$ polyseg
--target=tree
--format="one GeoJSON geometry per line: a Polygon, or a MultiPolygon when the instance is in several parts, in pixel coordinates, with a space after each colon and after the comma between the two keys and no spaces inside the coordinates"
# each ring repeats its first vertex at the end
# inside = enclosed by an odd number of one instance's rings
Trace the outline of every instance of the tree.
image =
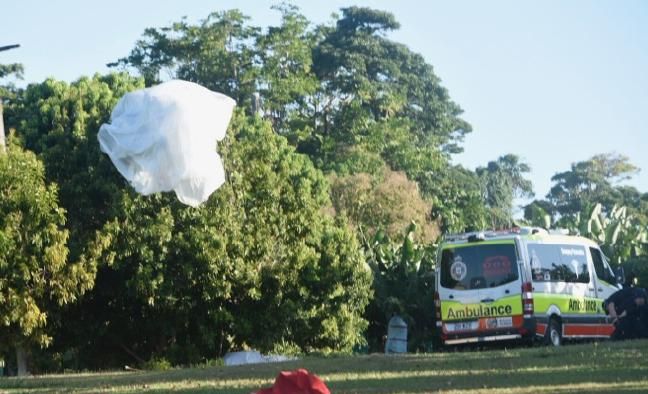
{"type": "Polygon", "coordinates": [[[43,166],[33,153],[24,150],[10,141],[7,153],[0,153],[0,279],[0,351],[7,351],[6,346],[15,346],[19,375],[26,374],[25,352],[34,345],[44,347],[51,343],[51,336],[48,332],[49,315],[56,307],[73,302],[85,291],[92,287],[96,266],[87,262],[69,263],[67,245],[68,231],[64,229],[65,210],[59,207],[56,186],[52,184],[46,185],[43,166]]]}
{"type": "Polygon", "coordinates": [[[95,234],[115,213],[111,211],[115,201],[119,200],[126,183],[117,172],[107,156],[100,152],[97,136],[100,126],[109,120],[112,109],[120,97],[127,92],[143,87],[143,80],[123,74],[113,74],[105,76],[84,77],[71,84],[50,79],[38,84],[30,84],[6,109],[6,126],[17,129],[17,136],[26,148],[36,153],[44,163],[46,180],[58,185],[58,194],[61,204],[67,213],[66,227],[70,234],[70,256],[73,261],[77,261],[95,239],[95,234]]]}
{"type": "Polygon", "coordinates": [[[477,167],[476,173],[480,180],[484,201],[490,212],[491,223],[489,224],[494,228],[509,227],[512,223],[513,213],[513,204],[514,198],[521,197],[531,197],[534,195],[531,181],[524,178],[524,174],[530,172],[530,167],[519,159],[516,155],[508,154],[500,157],[495,161],[490,161],[486,167],[477,167]]]}
{"type": "Polygon", "coordinates": [[[302,113],[309,97],[315,93],[318,87],[319,83],[315,75],[312,71],[312,49],[316,41],[316,35],[309,29],[310,23],[298,10],[295,5],[283,4],[272,8],[281,12],[282,17],[281,25],[269,27],[266,34],[261,34],[257,37],[256,48],[260,61],[258,80],[259,91],[263,100],[264,115],[271,119],[275,130],[279,133],[287,136],[295,142],[306,127],[302,113]]]}
{"type": "Polygon", "coordinates": [[[101,228],[99,240],[107,240],[101,247],[101,262],[94,289],[68,312],[76,323],[62,328],[57,351],[73,351],[79,355],[81,365],[94,368],[119,365],[125,362],[143,362],[153,357],[166,357],[174,363],[190,363],[219,356],[229,350],[251,346],[266,352],[287,344],[305,351],[322,350],[348,351],[361,340],[366,323],[361,316],[368,299],[370,282],[357,241],[345,223],[336,223],[323,212],[329,200],[326,178],[304,156],[295,154],[284,138],[272,133],[268,123],[239,114],[234,118],[228,139],[219,149],[224,158],[229,181],[200,209],[184,207],[169,194],[143,197],[128,189],[122,191],[110,211],[116,214],[101,228]]]}
{"type": "MultiPolygon", "coordinates": [[[[471,131],[470,125],[459,117],[463,111],[451,99],[430,65],[422,57],[403,45],[386,38],[387,33],[400,27],[392,14],[367,8],[350,7],[342,9],[342,15],[333,26],[319,27],[322,38],[313,49],[313,69],[321,84],[312,109],[313,127],[311,135],[298,144],[298,150],[309,155],[317,165],[326,170],[338,169],[343,162],[347,168],[350,158],[355,166],[362,161],[357,158],[369,158],[371,163],[380,157],[392,170],[405,172],[408,178],[418,183],[421,195],[430,201],[436,214],[444,223],[447,217],[455,217],[447,221],[458,222],[456,215],[464,216],[464,206],[474,204],[465,199],[473,198],[471,193],[448,193],[442,186],[454,188],[452,178],[454,170],[449,162],[449,154],[461,151],[459,144],[465,134],[471,131]]],[[[351,166],[349,173],[358,172],[351,166]]],[[[359,172],[373,172],[361,168],[359,172]]]]}
{"type": "Polygon", "coordinates": [[[398,158],[400,150],[417,147],[410,152],[420,152],[420,158],[440,158],[438,151],[447,153],[461,151],[456,144],[471,127],[458,117],[462,111],[449,97],[432,68],[421,56],[410,51],[406,46],[396,43],[384,37],[387,32],[397,29],[399,25],[392,14],[367,8],[351,7],[342,9],[342,17],[337,20],[335,27],[322,27],[323,40],[313,50],[313,68],[322,85],[320,107],[314,114],[319,125],[312,136],[320,142],[309,144],[319,150],[308,154],[325,156],[369,138],[378,142],[379,152],[393,169],[406,171],[411,178],[416,179],[423,172],[439,168],[422,164],[417,160],[412,160],[414,166],[400,166],[398,158]],[[395,147],[394,142],[402,139],[407,143],[390,152],[385,149],[395,147]],[[378,139],[371,135],[378,132],[378,139]]]}
{"type": "Polygon", "coordinates": [[[633,187],[620,184],[623,180],[630,179],[639,169],[631,163],[626,156],[612,154],[598,154],[588,160],[572,164],[571,170],[559,173],[552,177],[554,185],[546,196],[546,200],[536,200],[525,208],[525,218],[539,225],[546,223],[553,225],[578,228],[575,223],[582,223],[581,219],[584,215],[589,218],[592,211],[597,204],[602,205],[601,212],[605,215],[619,207],[624,207],[628,215],[632,216],[634,221],[642,225],[648,224],[648,193],[642,193],[633,187]]]}
{"type": "MultiPolygon", "coordinates": [[[[84,77],[71,84],[50,79],[38,84],[30,84],[26,89],[19,91],[15,98],[6,108],[6,118],[8,126],[16,129],[16,137],[26,147],[37,154],[44,165],[46,181],[57,185],[60,204],[66,212],[65,228],[68,234],[69,261],[84,261],[97,267],[98,275],[92,274],[94,283],[106,283],[105,278],[102,274],[103,267],[98,260],[104,248],[111,240],[106,234],[97,232],[116,214],[114,210],[126,189],[127,184],[117,172],[107,156],[101,153],[96,136],[101,124],[109,120],[111,111],[117,101],[124,93],[143,86],[143,80],[123,74],[112,74],[105,76],[84,77]]],[[[82,339],[89,326],[83,323],[89,312],[82,309],[88,299],[97,291],[95,287],[74,304],[67,304],[50,311],[49,320],[53,342],[46,352],[61,353],[74,350],[74,342],[82,339]]],[[[85,367],[77,364],[70,367],[85,367]]]]}
{"type": "Polygon", "coordinates": [[[448,233],[483,230],[489,226],[489,214],[483,200],[480,180],[475,173],[460,166],[447,165],[440,171],[428,172],[423,175],[419,183],[422,191],[428,190],[422,194],[432,201],[432,217],[440,223],[443,232],[448,233]]]}
{"type": "Polygon", "coordinates": [[[548,201],[544,200],[535,200],[524,207],[524,218],[530,226],[534,226],[541,227],[547,229],[551,228],[554,224],[554,218],[548,213],[552,211],[552,205],[548,201]]]}
{"type": "MultiPolygon", "coordinates": [[[[0,84],[0,154],[4,153],[6,145],[6,140],[3,111],[3,100],[13,98],[15,89],[15,86],[11,83],[5,84],[0,84]]],[[[22,64],[13,63],[15,64],[0,64],[0,80],[1,80],[9,76],[13,76],[18,79],[22,79],[23,68],[22,64]]]]}
{"type": "Polygon", "coordinates": [[[588,205],[593,205],[599,202],[610,207],[615,204],[620,196],[617,186],[620,181],[628,179],[640,169],[630,163],[626,156],[608,153],[596,155],[588,160],[572,164],[571,170],[556,174],[552,178],[554,185],[546,197],[553,206],[552,215],[558,214],[562,216],[575,214],[582,211],[588,205]]]}
{"type": "Polygon", "coordinates": [[[237,10],[212,13],[197,26],[188,24],[185,19],[168,27],[146,29],[141,40],[137,41],[135,47],[128,56],[108,65],[111,66],[134,67],[145,79],[147,85],[158,83],[167,78],[176,78],[198,83],[210,89],[233,97],[240,105],[249,104],[253,93],[256,89],[256,78],[259,70],[256,64],[256,52],[252,44],[258,35],[259,29],[245,24],[249,18],[237,10]]]}
{"type": "Polygon", "coordinates": [[[5,78],[9,76],[13,76],[17,78],[22,78],[23,73],[24,69],[23,65],[18,63],[14,63],[10,64],[0,64],[0,78],[5,78]]]}
{"type": "Polygon", "coordinates": [[[384,169],[381,177],[377,179],[366,173],[361,173],[340,177],[331,175],[331,198],[337,214],[347,217],[356,230],[361,240],[367,240],[373,238],[376,233],[383,232],[392,239],[400,240],[402,236],[402,229],[407,227],[411,222],[417,223],[419,230],[419,241],[423,243],[430,243],[436,240],[440,232],[438,224],[430,219],[431,209],[430,205],[422,199],[419,193],[417,184],[409,180],[404,173],[384,169]]]}
{"type": "MultiPolygon", "coordinates": [[[[0,64],[0,80],[10,77],[17,79],[22,79],[24,68],[22,64],[16,63],[10,64],[0,64]]],[[[14,96],[15,87],[12,82],[7,82],[6,84],[0,85],[0,99],[10,98],[14,96]]]]}

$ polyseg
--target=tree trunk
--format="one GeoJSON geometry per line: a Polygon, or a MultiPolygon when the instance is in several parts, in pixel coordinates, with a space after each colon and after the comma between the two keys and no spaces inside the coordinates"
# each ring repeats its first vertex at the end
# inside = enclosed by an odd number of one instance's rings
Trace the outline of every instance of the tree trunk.
{"type": "Polygon", "coordinates": [[[16,347],[17,365],[17,376],[21,377],[26,376],[28,375],[27,362],[27,358],[25,350],[22,345],[17,345],[16,347]]]}

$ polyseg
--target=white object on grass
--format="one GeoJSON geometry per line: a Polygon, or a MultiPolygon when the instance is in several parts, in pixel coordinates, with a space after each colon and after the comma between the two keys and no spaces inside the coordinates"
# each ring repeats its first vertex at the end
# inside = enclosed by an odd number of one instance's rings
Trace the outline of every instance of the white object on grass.
{"type": "Polygon", "coordinates": [[[281,355],[263,355],[259,352],[255,350],[249,351],[228,352],[224,355],[224,364],[227,366],[231,366],[253,364],[268,363],[283,362],[297,360],[296,357],[281,355]]]}

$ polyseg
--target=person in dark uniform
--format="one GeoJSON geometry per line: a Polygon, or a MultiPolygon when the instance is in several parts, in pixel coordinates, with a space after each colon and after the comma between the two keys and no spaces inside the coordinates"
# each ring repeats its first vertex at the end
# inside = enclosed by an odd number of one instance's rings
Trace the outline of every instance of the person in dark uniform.
{"type": "Polygon", "coordinates": [[[629,287],[620,290],[611,295],[605,302],[606,310],[616,328],[611,338],[617,340],[628,339],[644,338],[648,337],[648,305],[646,305],[647,294],[644,289],[633,287],[629,287]]]}
{"type": "Polygon", "coordinates": [[[630,272],[627,276],[626,274],[625,283],[623,283],[623,288],[636,287],[637,283],[637,277],[634,271],[630,271],[630,272]]]}

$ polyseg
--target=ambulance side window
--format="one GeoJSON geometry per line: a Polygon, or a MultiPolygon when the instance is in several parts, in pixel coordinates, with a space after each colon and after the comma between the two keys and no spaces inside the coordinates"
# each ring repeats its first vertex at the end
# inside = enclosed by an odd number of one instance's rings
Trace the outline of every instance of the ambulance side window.
{"type": "Polygon", "coordinates": [[[584,283],[589,283],[590,279],[589,271],[586,257],[585,250],[582,246],[572,245],[540,244],[528,244],[528,248],[530,259],[533,280],[542,282],[557,281],[584,283]]]}
{"type": "Polygon", "coordinates": [[[529,244],[528,247],[532,272],[533,281],[544,281],[561,280],[561,278],[558,271],[552,270],[556,267],[561,264],[560,257],[557,250],[553,245],[529,244]]]}
{"type": "Polygon", "coordinates": [[[590,251],[591,255],[594,265],[597,276],[599,279],[613,285],[616,284],[616,279],[614,274],[609,266],[605,261],[601,251],[596,248],[590,247],[590,251]]]}

